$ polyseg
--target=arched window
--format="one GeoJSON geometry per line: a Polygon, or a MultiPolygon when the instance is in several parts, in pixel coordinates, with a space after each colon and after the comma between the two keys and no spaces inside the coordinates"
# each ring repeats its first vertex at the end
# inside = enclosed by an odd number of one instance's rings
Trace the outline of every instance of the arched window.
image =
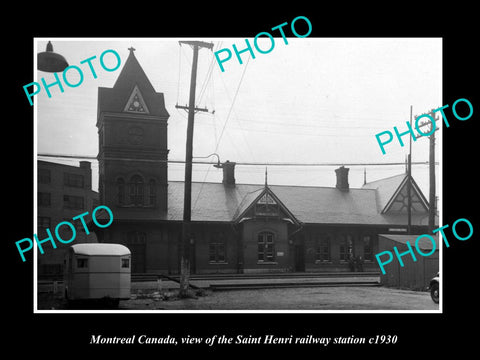
{"type": "Polygon", "coordinates": [[[144,183],[142,178],[138,175],[135,175],[131,177],[129,186],[130,202],[131,204],[136,205],[143,205],[144,203],[144,183]]]}
{"type": "Polygon", "coordinates": [[[121,205],[125,205],[125,182],[123,178],[119,178],[116,183],[117,187],[117,194],[118,204],[121,205]]]}
{"type": "Polygon", "coordinates": [[[149,205],[154,206],[155,206],[156,202],[156,181],[153,179],[152,178],[149,182],[149,205]]]}
{"type": "Polygon", "coordinates": [[[267,231],[258,233],[258,262],[275,262],[275,237],[274,233],[267,231]]]}

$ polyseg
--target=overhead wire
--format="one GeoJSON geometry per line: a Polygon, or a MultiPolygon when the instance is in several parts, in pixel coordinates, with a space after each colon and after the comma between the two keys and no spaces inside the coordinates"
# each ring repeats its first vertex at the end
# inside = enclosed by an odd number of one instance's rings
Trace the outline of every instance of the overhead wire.
{"type": "Polygon", "coordinates": [[[178,74],[177,91],[177,96],[176,103],[178,104],[180,88],[180,84],[181,70],[181,46],[179,43],[179,49],[178,58],[179,62],[178,67],[178,74]]]}
{"type": "MultiPolygon", "coordinates": [[[[212,76],[214,64],[215,62],[215,58],[213,55],[213,51],[212,53],[211,60],[209,66],[209,67],[205,76],[205,78],[202,84],[200,92],[199,91],[198,103],[201,103],[202,100],[204,95],[212,76]]],[[[218,45],[217,49],[219,47],[218,45]]]]}
{"type": "MultiPolygon", "coordinates": [[[[297,166],[299,167],[334,166],[392,166],[405,165],[405,162],[330,162],[317,162],[303,163],[281,162],[269,162],[268,166],[297,166]]],[[[58,154],[38,153],[37,156],[50,158],[73,159],[82,159],[97,160],[97,156],[89,155],[68,155],[58,154]]],[[[141,161],[144,162],[171,163],[184,164],[186,160],[173,160],[151,159],[125,158],[115,157],[108,157],[107,160],[141,161]]],[[[240,161],[235,163],[236,165],[245,166],[265,166],[265,162],[244,162],[240,161]]],[[[218,162],[204,161],[192,161],[192,163],[197,164],[215,165],[218,162]]],[[[412,161],[412,165],[428,165],[428,161],[412,161]]],[[[434,164],[439,165],[438,160],[434,164]]]]}
{"type": "MultiPolygon", "coordinates": [[[[252,159],[255,159],[255,156],[251,148],[249,143],[246,138],[245,133],[246,131],[242,125],[238,118],[238,116],[234,108],[233,107],[232,112],[233,114],[235,119],[237,120],[238,128],[229,126],[229,129],[239,129],[241,130],[241,134],[247,149],[252,159]]],[[[232,98],[228,89],[226,85],[223,77],[220,77],[223,86],[224,92],[224,93],[228,99],[229,102],[232,103],[232,98]]],[[[215,143],[217,143],[217,137],[215,143]]]]}
{"type": "Polygon", "coordinates": [[[232,111],[239,91],[246,71],[248,67],[249,61],[251,57],[250,55],[249,55],[241,76],[241,77],[236,90],[229,110],[221,132],[217,143],[215,148],[215,152],[217,152],[219,146],[224,133],[225,129],[230,117],[232,111]]]}
{"type": "MultiPolygon", "coordinates": [[[[236,98],[245,74],[250,59],[250,55],[247,60],[247,62],[244,69],[243,70],[242,75],[236,90],[235,95],[233,99],[223,127],[219,137],[217,141],[216,142],[214,153],[218,152],[217,151],[222,137],[230,116],[232,110],[234,106],[236,98]]],[[[203,188],[203,184],[204,184],[209,174],[210,168],[208,168],[205,174],[204,179],[202,182],[202,185],[193,204],[192,209],[194,209],[202,192],[203,188]]],[[[212,69],[213,71],[213,66],[212,69]]]]}

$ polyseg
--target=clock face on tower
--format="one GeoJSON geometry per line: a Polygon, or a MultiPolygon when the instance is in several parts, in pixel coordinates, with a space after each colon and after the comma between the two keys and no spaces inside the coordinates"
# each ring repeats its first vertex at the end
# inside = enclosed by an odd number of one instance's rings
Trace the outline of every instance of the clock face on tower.
{"type": "Polygon", "coordinates": [[[128,130],[128,140],[130,144],[134,145],[138,145],[142,143],[143,141],[144,132],[143,128],[142,128],[138,126],[130,126],[128,130]]]}

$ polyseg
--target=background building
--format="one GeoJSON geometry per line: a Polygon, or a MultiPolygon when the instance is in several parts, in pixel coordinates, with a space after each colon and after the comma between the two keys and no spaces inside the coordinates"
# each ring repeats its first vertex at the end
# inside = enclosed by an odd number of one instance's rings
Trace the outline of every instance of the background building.
{"type": "MultiPolygon", "coordinates": [[[[72,218],[87,211],[90,213],[98,204],[98,193],[91,190],[91,163],[87,161],[81,161],[79,167],[37,160],[38,176],[37,199],[37,235],[39,240],[47,238],[46,228],[50,229],[55,239],[54,230],[57,224],[63,221],[68,221],[77,225],[75,243],[88,242],[96,242],[96,235],[92,232],[87,236],[83,226],[80,221],[72,221],[72,218]]],[[[63,265],[64,249],[70,245],[55,241],[58,248],[54,249],[49,243],[45,243],[43,247],[45,254],[38,253],[38,277],[49,276],[59,276],[63,274],[63,265]]],[[[58,230],[63,239],[69,239],[72,235],[71,230],[64,226],[58,230]]]]}

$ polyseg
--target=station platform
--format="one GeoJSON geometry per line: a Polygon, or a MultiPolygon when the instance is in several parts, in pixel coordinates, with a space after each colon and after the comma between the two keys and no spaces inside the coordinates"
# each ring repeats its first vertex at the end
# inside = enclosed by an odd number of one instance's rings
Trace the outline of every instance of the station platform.
{"type": "MultiPolygon", "coordinates": [[[[208,289],[214,291],[220,291],[240,289],[251,289],[293,287],[347,286],[378,286],[380,282],[379,272],[337,272],[335,273],[277,273],[255,274],[225,274],[191,275],[189,279],[190,286],[194,289],[208,289]]],[[[175,289],[179,287],[179,276],[154,275],[146,274],[142,276],[132,275],[132,289],[150,288],[155,285],[160,289],[175,289]]]]}

